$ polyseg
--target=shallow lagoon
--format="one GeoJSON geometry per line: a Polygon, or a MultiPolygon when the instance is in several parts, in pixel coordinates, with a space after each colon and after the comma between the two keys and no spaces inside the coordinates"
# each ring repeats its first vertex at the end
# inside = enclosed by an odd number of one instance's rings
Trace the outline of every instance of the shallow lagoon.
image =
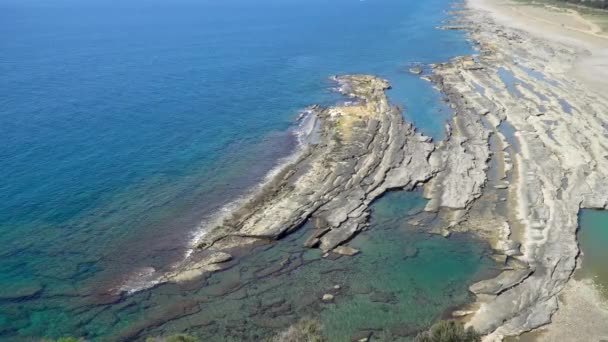
{"type": "Polygon", "coordinates": [[[607,263],[608,257],[608,226],[608,211],[586,209],[581,211],[579,218],[579,229],[577,237],[579,242],[579,246],[583,255],[581,268],[576,271],[576,278],[591,278],[602,290],[605,296],[608,296],[608,267],[607,263]]]}

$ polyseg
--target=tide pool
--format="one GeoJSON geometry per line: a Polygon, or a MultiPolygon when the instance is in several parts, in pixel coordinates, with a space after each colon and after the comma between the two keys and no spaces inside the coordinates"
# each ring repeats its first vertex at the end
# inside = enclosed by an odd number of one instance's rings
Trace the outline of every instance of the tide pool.
{"type": "MultiPolygon", "coordinates": [[[[449,111],[431,85],[406,72],[410,62],[440,62],[472,50],[460,33],[436,30],[451,6],[448,0],[414,2],[397,0],[333,1],[308,0],[212,1],[76,1],[0,0],[0,156],[0,296],[0,339],[9,340],[70,335],[102,340],[135,325],[138,320],[172,307],[168,304],[146,306],[143,299],[166,291],[165,287],[101,306],[103,294],[142,266],[163,267],[182,256],[193,231],[201,221],[258,183],[280,158],[288,155],[297,144],[290,130],[299,111],[310,104],[331,104],[342,99],[330,92],[329,75],[344,73],[372,73],[387,78],[394,87],[389,93],[392,102],[405,106],[404,115],[425,133],[440,138],[449,111]]],[[[187,291],[166,296],[188,300],[187,291]]]]}
{"type": "Polygon", "coordinates": [[[608,249],[605,247],[608,246],[608,212],[600,210],[582,210],[579,216],[579,224],[580,228],[577,235],[579,246],[583,255],[581,268],[576,271],[576,277],[593,279],[597,285],[601,288],[604,295],[608,296],[608,266],[605,264],[608,259],[608,249]]]}

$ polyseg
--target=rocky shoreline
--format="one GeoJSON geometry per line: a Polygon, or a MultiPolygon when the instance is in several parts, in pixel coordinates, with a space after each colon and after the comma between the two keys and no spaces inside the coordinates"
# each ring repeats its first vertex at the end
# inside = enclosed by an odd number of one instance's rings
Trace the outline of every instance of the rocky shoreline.
{"type": "MultiPolygon", "coordinates": [[[[503,257],[497,259],[504,263],[504,271],[497,277],[473,285],[470,289],[479,299],[469,323],[486,335],[486,340],[500,340],[506,336],[516,336],[551,322],[551,316],[559,309],[558,296],[573,275],[579,252],[576,236],[580,208],[606,208],[608,201],[608,185],[607,124],[608,102],[569,76],[568,72],[581,51],[570,46],[551,42],[519,30],[497,24],[487,13],[469,9],[459,13],[458,25],[466,27],[470,38],[480,53],[474,56],[457,58],[447,63],[437,64],[429,78],[448,96],[455,111],[453,130],[464,136],[458,145],[480,164],[489,149],[493,160],[495,177],[487,182],[482,195],[472,187],[460,184],[477,184],[485,179],[477,173],[451,167],[450,177],[460,179],[454,182],[444,181],[430,191],[432,200],[463,189],[471,189],[461,199],[481,198],[477,203],[473,203],[457,223],[451,219],[449,226],[459,229],[475,231],[486,237],[503,257]]],[[[447,162],[455,153],[453,148],[447,148],[447,162]]],[[[439,206],[446,201],[437,199],[439,206]]],[[[485,169],[476,165],[480,173],[485,169]]]]}
{"type": "Polygon", "coordinates": [[[319,120],[318,142],[307,146],[296,161],[284,167],[277,175],[246,203],[206,234],[198,243],[199,249],[223,249],[238,245],[250,243],[253,239],[265,239],[276,240],[300,226],[307,220],[312,219],[315,223],[316,230],[312,232],[307,247],[318,247],[325,252],[333,251],[359,231],[366,227],[370,203],[389,189],[410,189],[432,177],[436,170],[428,163],[428,157],[434,149],[431,139],[416,133],[412,125],[404,123],[400,111],[395,107],[390,106],[384,93],[389,87],[388,82],[372,76],[358,75],[334,77],[342,94],[353,100],[350,104],[326,108],[311,107],[312,114],[319,120]]]}
{"type": "Polygon", "coordinates": [[[359,251],[345,245],[359,232],[367,228],[370,203],[391,189],[412,189],[423,184],[425,195],[429,200],[425,210],[442,221],[436,231],[446,236],[453,231],[471,231],[488,240],[495,251],[494,259],[503,267],[499,276],[472,285],[469,290],[477,296],[477,302],[470,308],[455,313],[485,335],[490,341],[518,335],[549,323],[558,306],[558,295],[573,275],[579,252],[576,237],[578,211],[582,208],[606,208],[608,204],[608,133],[608,102],[568,76],[567,72],[580,51],[569,46],[548,42],[515,29],[498,25],[488,14],[467,8],[458,12],[456,21],[443,28],[466,30],[478,53],[431,66],[432,74],[420,76],[433,83],[445,96],[454,112],[453,121],[446,125],[446,139],[435,144],[404,121],[398,108],[390,105],[384,92],[390,87],[387,81],[368,75],[336,76],[337,90],[349,99],[347,103],[326,108],[312,105],[308,110],[307,127],[302,134],[303,148],[262,186],[198,240],[193,255],[152,283],[180,282],[223,269],[231,259],[231,249],[280,239],[310,220],[315,224],[304,246],[321,249],[325,253],[353,255],[359,251]]]}
{"type": "Polygon", "coordinates": [[[390,105],[384,92],[391,87],[386,80],[367,75],[346,75],[331,78],[338,85],[337,90],[350,100],[344,104],[328,107],[313,106],[307,109],[306,126],[300,138],[304,145],[291,162],[285,164],[248,198],[210,229],[197,241],[195,251],[183,262],[151,283],[182,282],[222,269],[224,263],[230,260],[232,249],[267,241],[278,240],[310,220],[315,226],[305,243],[305,247],[321,249],[325,253],[353,255],[359,251],[345,245],[354,235],[368,227],[369,205],[387,191],[394,189],[410,190],[432,178],[440,169],[428,160],[435,148],[432,139],[417,133],[413,125],[404,122],[400,109],[390,105]]]}

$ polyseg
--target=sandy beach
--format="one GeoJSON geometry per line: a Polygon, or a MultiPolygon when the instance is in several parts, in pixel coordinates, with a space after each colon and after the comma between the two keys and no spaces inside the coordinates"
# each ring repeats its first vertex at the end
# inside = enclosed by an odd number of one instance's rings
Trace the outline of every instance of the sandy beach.
{"type": "Polygon", "coordinates": [[[581,49],[573,66],[571,74],[580,81],[586,83],[591,89],[598,89],[608,84],[608,36],[599,25],[585,17],[575,10],[554,7],[527,4],[505,0],[467,0],[467,4],[470,8],[490,13],[496,22],[506,26],[522,30],[543,39],[559,43],[564,43],[581,49]]]}

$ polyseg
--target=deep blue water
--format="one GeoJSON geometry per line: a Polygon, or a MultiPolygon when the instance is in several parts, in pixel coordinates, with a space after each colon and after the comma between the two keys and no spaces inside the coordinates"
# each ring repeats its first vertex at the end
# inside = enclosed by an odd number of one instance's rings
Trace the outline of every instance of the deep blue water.
{"type": "Polygon", "coordinates": [[[289,131],[299,110],[313,103],[330,104],[340,98],[330,92],[327,77],[340,73],[374,73],[391,80],[390,98],[406,108],[404,115],[426,133],[439,138],[449,112],[430,85],[406,72],[411,62],[442,62],[453,56],[471,52],[461,33],[436,30],[449,8],[449,0],[355,0],[164,1],[154,0],[30,1],[0,0],[0,270],[0,304],[28,299],[29,308],[0,310],[0,336],[43,336],[64,330],[61,309],[47,318],[50,298],[74,298],[85,295],[93,285],[109,282],[141,265],[161,266],[181,254],[189,233],[203,217],[212,213],[260,180],[279,158],[288,154],[296,144],[289,131]]]}

